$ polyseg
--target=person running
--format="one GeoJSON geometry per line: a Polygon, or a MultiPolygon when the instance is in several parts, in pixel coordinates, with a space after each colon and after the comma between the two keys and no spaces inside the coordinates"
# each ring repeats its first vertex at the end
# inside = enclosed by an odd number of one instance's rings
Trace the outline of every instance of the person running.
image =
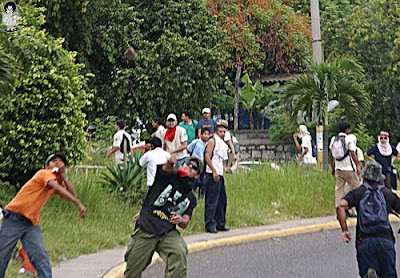
{"type": "Polygon", "coordinates": [[[73,186],[66,176],[65,166],[66,160],[64,155],[60,153],[56,153],[49,156],[46,160],[44,169],[40,170],[26,183],[12,200],[5,208],[4,213],[4,218],[0,230],[0,277],[3,278],[13,251],[18,241],[21,240],[30,260],[36,269],[38,277],[43,278],[52,277],[52,270],[48,254],[45,249],[42,233],[39,227],[40,221],[40,212],[44,206],[53,195],[57,194],[66,199],[74,203],[77,207],[81,218],[86,218],[86,208],[77,197],[76,192],[73,186]]]}
{"type": "Polygon", "coordinates": [[[141,274],[150,263],[153,255],[157,251],[160,256],[166,263],[165,273],[165,277],[170,278],[177,278],[186,277],[187,265],[187,246],[180,234],[176,229],[177,224],[180,228],[185,229],[188,225],[197,201],[192,189],[193,179],[199,176],[203,168],[203,164],[199,158],[193,156],[186,159],[179,169],[174,172],[174,166],[177,157],[173,154],[166,164],[157,166],[157,172],[153,185],[151,186],[144,200],[138,221],[130,243],[124,257],[127,264],[126,269],[124,274],[125,278],[132,278],[141,277],[141,274]]]}
{"type": "MultiPolygon", "coordinates": [[[[190,155],[194,155],[198,157],[203,161],[204,161],[204,152],[206,143],[210,137],[210,133],[208,129],[206,128],[202,128],[201,131],[201,135],[200,139],[196,139],[189,145],[187,149],[190,155]]],[[[204,173],[201,174],[199,178],[195,179],[193,191],[196,191],[197,187],[199,188],[199,194],[198,192],[199,197],[204,197],[205,195],[205,190],[203,182],[204,174],[204,173]]]]}
{"type": "Polygon", "coordinates": [[[197,130],[198,122],[190,117],[191,115],[189,111],[185,110],[181,115],[181,120],[182,120],[179,124],[179,126],[183,127],[186,131],[188,139],[187,141],[188,145],[195,139],[197,138],[197,130]]]}
{"type": "Polygon", "coordinates": [[[376,278],[379,277],[398,277],[396,271],[396,265],[395,238],[387,216],[392,211],[400,213],[400,198],[390,190],[381,185],[385,177],[382,173],[382,167],[379,163],[368,161],[362,172],[363,184],[359,187],[351,191],[342,199],[341,199],[337,208],[337,218],[340,224],[342,232],[342,241],[347,243],[352,240],[346,221],[346,212],[349,208],[356,207],[357,211],[357,219],[355,243],[357,254],[357,258],[360,277],[376,278]]]}
{"type": "Polygon", "coordinates": [[[113,140],[113,144],[112,148],[107,154],[107,158],[110,158],[115,152],[115,163],[118,164],[122,163],[124,159],[124,148],[126,148],[125,150],[127,154],[127,155],[131,152],[132,142],[131,136],[124,130],[124,121],[122,120],[117,120],[115,123],[115,129],[116,133],[114,135],[113,140]]]}
{"type": "Polygon", "coordinates": [[[370,161],[375,161],[379,163],[382,167],[382,172],[385,177],[385,186],[390,189],[392,188],[391,179],[391,175],[393,171],[392,156],[396,160],[400,161],[400,157],[399,153],[395,147],[389,143],[389,133],[384,131],[380,131],[378,138],[378,143],[370,147],[364,155],[370,161]],[[374,155],[375,159],[370,156],[374,155]]]}

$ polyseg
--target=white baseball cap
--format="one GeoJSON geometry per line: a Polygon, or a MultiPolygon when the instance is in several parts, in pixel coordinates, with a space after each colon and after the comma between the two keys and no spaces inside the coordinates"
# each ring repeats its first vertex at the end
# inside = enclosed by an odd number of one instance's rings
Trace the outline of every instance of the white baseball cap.
{"type": "Polygon", "coordinates": [[[167,118],[167,122],[169,119],[174,119],[174,121],[177,121],[177,118],[175,114],[171,113],[170,113],[167,118]]]}
{"type": "Polygon", "coordinates": [[[202,114],[205,113],[211,113],[211,109],[209,108],[203,108],[202,110],[202,114]]]}

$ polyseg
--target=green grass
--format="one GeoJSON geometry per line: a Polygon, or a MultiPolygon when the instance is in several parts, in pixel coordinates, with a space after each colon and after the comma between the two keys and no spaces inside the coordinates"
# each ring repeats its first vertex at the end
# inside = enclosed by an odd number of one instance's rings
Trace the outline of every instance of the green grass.
{"type": "MultiPolygon", "coordinates": [[[[98,186],[95,175],[86,180],[84,174],[78,174],[70,173],[70,178],[77,191],[78,197],[84,204],[87,208],[87,215],[86,219],[80,219],[78,211],[76,206],[67,200],[62,200],[57,196],[53,196],[41,212],[41,221],[40,226],[43,233],[46,248],[50,256],[52,266],[57,265],[63,258],[70,259],[78,256],[82,254],[89,254],[104,249],[109,249],[118,246],[123,246],[128,244],[134,227],[134,223],[132,219],[133,215],[139,210],[140,206],[124,202],[118,198],[103,190],[98,186]]],[[[0,202],[7,204],[11,199],[15,193],[4,188],[0,188],[0,202]]],[[[17,275],[20,265],[16,263],[10,263],[6,277],[27,277],[17,275]]]]}
{"type": "MultiPolygon", "coordinates": [[[[294,165],[283,166],[281,171],[274,171],[270,166],[262,165],[257,170],[236,173],[225,177],[228,200],[227,218],[227,227],[236,228],[271,224],[286,220],[324,216],[334,214],[334,179],[328,174],[316,169],[302,169],[294,165]],[[280,215],[276,215],[272,202],[278,203],[280,215]]],[[[46,248],[50,255],[52,265],[56,265],[64,258],[70,259],[82,254],[90,254],[102,249],[107,249],[128,244],[134,225],[132,217],[139,209],[139,204],[132,205],[123,201],[100,188],[97,183],[97,178],[94,174],[86,181],[83,172],[76,175],[71,171],[69,175],[77,191],[78,196],[88,209],[87,218],[83,220],[78,217],[78,209],[71,203],[54,196],[44,208],[41,214],[41,226],[45,240],[46,248]]],[[[204,232],[204,199],[200,199],[188,228],[182,231],[183,235],[195,234],[204,232]]],[[[0,202],[6,204],[16,194],[0,187],[0,202]]],[[[27,277],[18,275],[19,263],[10,263],[7,277],[27,277]]]]}
{"type": "MultiPolygon", "coordinates": [[[[264,165],[259,167],[259,171],[252,171],[236,173],[232,175],[225,175],[225,181],[228,203],[226,219],[227,225],[231,228],[237,228],[277,223],[285,220],[316,217],[335,214],[334,195],[335,180],[331,177],[329,173],[324,173],[317,169],[302,169],[295,165],[282,166],[282,170],[278,171],[273,170],[270,166],[264,165]],[[275,202],[279,204],[279,215],[275,215],[275,210],[271,203],[275,202]]],[[[198,206],[195,210],[190,224],[188,228],[182,232],[185,235],[204,232],[204,199],[200,199],[198,206]]]]}

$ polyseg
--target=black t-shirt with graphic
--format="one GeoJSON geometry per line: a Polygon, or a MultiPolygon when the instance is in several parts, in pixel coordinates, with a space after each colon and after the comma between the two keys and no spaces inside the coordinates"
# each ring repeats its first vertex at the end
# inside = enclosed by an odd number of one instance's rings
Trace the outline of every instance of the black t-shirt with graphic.
{"type": "MultiPolygon", "coordinates": [[[[365,186],[361,186],[349,192],[344,198],[348,202],[349,208],[356,207],[357,213],[359,216],[360,202],[364,195],[367,190],[365,186]]],[[[390,190],[387,188],[383,188],[382,191],[386,201],[387,211],[390,213],[392,210],[398,213],[400,212],[400,198],[390,190]]],[[[394,242],[395,240],[392,229],[390,224],[390,229],[387,233],[375,235],[366,235],[361,232],[359,225],[359,221],[357,221],[356,230],[356,246],[363,239],[367,237],[381,237],[390,239],[394,242]]],[[[375,188],[372,185],[370,186],[375,188]]]]}
{"type": "Polygon", "coordinates": [[[193,179],[187,178],[181,178],[175,173],[168,173],[163,170],[161,165],[157,166],[157,170],[154,182],[150,188],[144,200],[140,214],[139,220],[137,224],[143,231],[160,236],[177,227],[169,222],[170,213],[175,212],[181,215],[185,214],[191,217],[193,210],[197,204],[196,198],[192,190],[192,185],[193,179]]]}

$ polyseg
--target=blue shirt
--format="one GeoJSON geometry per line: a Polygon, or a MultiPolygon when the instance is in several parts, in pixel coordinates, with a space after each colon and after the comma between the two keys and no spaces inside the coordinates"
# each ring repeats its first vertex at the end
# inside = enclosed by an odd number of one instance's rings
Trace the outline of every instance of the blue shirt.
{"type": "Polygon", "coordinates": [[[199,157],[202,160],[204,160],[204,153],[205,147],[201,139],[196,139],[192,141],[187,148],[189,154],[199,157]]]}
{"type": "Polygon", "coordinates": [[[203,119],[201,119],[198,124],[198,129],[205,128],[206,128],[210,131],[210,135],[216,132],[217,122],[215,120],[211,119],[207,121],[203,119]]]}

